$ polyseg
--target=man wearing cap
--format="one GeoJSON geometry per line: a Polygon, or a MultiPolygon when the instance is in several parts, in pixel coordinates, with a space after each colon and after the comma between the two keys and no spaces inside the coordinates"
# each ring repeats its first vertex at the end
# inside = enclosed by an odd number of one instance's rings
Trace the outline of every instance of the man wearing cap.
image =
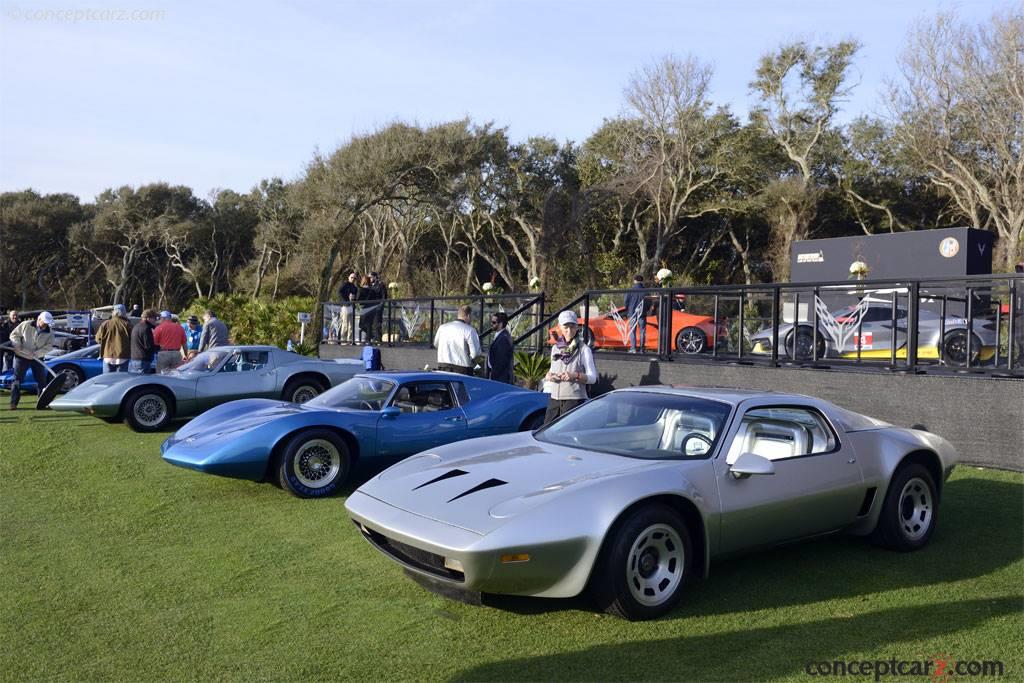
{"type": "Polygon", "coordinates": [[[177,367],[187,353],[185,332],[181,325],[175,322],[170,311],[165,310],[160,313],[161,322],[153,332],[154,342],[157,348],[156,369],[157,373],[177,367]]]}
{"type": "Polygon", "coordinates": [[[131,359],[129,365],[129,372],[141,374],[152,374],[156,348],[153,336],[153,330],[156,326],[158,316],[156,311],[152,309],[147,309],[141,313],[142,319],[133,328],[131,334],[131,359]]]}
{"type": "Polygon", "coordinates": [[[115,304],[112,317],[101,324],[96,334],[96,340],[100,347],[100,356],[103,360],[103,373],[122,372],[127,372],[131,353],[130,342],[131,329],[126,310],[124,304],[115,304]]]}
{"type": "Polygon", "coordinates": [[[587,400],[587,385],[595,383],[599,379],[592,352],[589,346],[583,342],[578,333],[579,327],[575,313],[569,310],[560,312],[558,319],[560,333],[551,351],[551,367],[545,378],[544,392],[550,395],[545,421],[547,423],[578,406],[587,400]]]}
{"type": "Polygon", "coordinates": [[[437,350],[438,369],[472,376],[476,358],[482,354],[478,331],[471,324],[473,308],[468,305],[464,305],[459,308],[457,319],[439,326],[434,339],[434,344],[437,350]]]}
{"type": "Polygon", "coordinates": [[[48,371],[41,361],[54,345],[54,337],[51,327],[54,317],[48,312],[44,311],[34,320],[27,320],[19,324],[10,334],[10,341],[15,354],[14,367],[14,380],[11,385],[11,397],[10,406],[12,410],[16,409],[20,400],[20,386],[25,377],[27,371],[31,370],[36,385],[40,390],[48,384],[48,371]]]}
{"type": "Polygon", "coordinates": [[[201,336],[203,327],[197,316],[191,315],[182,326],[186,337],[186,344],[185,357],[189,358],[199,353],[201,336]]]}

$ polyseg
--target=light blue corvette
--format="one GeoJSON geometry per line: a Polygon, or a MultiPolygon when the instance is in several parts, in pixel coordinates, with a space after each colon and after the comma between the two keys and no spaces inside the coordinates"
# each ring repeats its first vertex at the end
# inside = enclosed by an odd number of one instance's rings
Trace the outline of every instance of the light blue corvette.
{"type": "Polygon", "coordinates": [[[171,464],[212,474],[258,481],[275,479],[295,496],[311,498],[331,495],[343,484],[356,461],[379,460],[383,465],[430,448],[462,440],[535,429],[542,425],[548,395],[497,382],[447,372],[379,372],[360,374],[302,405],[258,398],[234,401],[205,412],[166,440],[161,448],[164,459],[171,464]]]}

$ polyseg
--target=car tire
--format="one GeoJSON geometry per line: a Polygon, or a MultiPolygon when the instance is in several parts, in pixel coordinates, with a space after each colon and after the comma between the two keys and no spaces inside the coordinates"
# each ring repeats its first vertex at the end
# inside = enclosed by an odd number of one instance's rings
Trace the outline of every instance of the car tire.
{"type": "Polygon", "coordinates": [[[896,551],[907,552],[920,549],[928,543],[936,525],[939,499],[936,485],[929,470],[920,464],[912,463],[901,467],[895,472],[887,490],[878,522],[871,539],[878,544],[896,551]]]}
{"type": "Polygon", "coordinates": [[[278,480],[282,488],[301,498],[318,498],[334,495],[347,478],[351,467],[351,458],[348,446],[335,432],[324,429],[313,429],[298,433],[290,438],[283,448],[278,466],[278,480]]]}
{"type": "Polygon", "coordinates": [[[694,558],[689,530],[679,513],[669,506],[658,503],[643,506],[630,512],[615,525],[606,540],[595,566],[590,589],[597,605],[606,612],[633,621],[657,618],[672,609],[681,597],[691,570],[691,563],[694,558]]]}
{"type": "Polygon", "coordinates": [[[54,372],[59,376],[64,375],[64,382],[60,391],[64,393],[68,392],[75,388],[86,380],[84,372],[79,368],[73,365],[59,365],[54,368],[54,372]]]}
{"type": "Polygon", "coordinates": [[[324,392],[326,388],[320,380],[310,377],[301,377],[287,381],[282,394],[283,400],[295,403],[304,403],[324,392]]]}
{"type": "Polygon", "coordinates": [[[166,390],[156,387],[144,387],[133,391],[125,399],[123,413],[125,421],[136,432],[155,432],[165,427],[174,418],[174,401],[166,390]]]}
{"type": "Polygon", "coordinates": [[[522,432],[531,432],[543,426],[546,412],[542,410],[534,413],[527,417],[520,426],[519,431],[522,432]]]}
{"type": "MultiPolygon", "coordinates": [[[[940,351],[940,356],[945,365],[966,366],[967,352],[967,329],[959,329],[948,332],[944,337],[940,351]]],[[[982,344],[981,340],[976,334],[972,334],[971,365],[976,364],[980,355],[982,344]]]]}
{"type": "Polygon", "coordinates": [[[688,355],[693,355],[702,353],[708,348],[707,341],[707,336],[700,328],[693,326],[682,328],[676,335],[676,350],[681,353],[688,355]]]}
{"type": "MultiPolygon", "coordinates": [[[[787,355],[791,360],[811,360],[814,355],[812,351],[815,345],[813,328],[801,326],[789,333],[786,338],[784,347],[787,355]]],[[[824,337],[819,333],[817,337],[817,358],[821,359],[825,356],[826,348],[824,337]]]]}

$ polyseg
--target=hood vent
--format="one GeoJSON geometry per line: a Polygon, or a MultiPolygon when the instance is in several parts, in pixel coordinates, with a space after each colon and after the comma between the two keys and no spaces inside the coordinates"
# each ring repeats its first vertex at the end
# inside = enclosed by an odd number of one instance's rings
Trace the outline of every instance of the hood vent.
{"type": "Polygon", "coordinates": [[[455,469],[438,476],[433,479],[416,486],[413,491],[431,484],[452,478],[468,474],[467,472],[459,469],[455,469]]]}
{"type": "Polygon", "coordinates": [[[509,483],[501,480],[492,478],[456,496],[448,501],[449,503],[463,497],[479,491],[504,485],[509,483]]]}

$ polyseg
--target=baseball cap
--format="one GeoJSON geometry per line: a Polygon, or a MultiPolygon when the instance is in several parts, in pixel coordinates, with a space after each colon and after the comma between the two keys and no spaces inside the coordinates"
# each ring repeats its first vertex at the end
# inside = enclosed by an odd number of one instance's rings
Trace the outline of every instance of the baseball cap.
{"type": "Polygon", "coordinates": [[[37,322],[41,322],[47,325],[51,325],[54,323],[54,319],[51,313],[46,311],[42,311],[37,317],[37,322]]]}
{"type": "Polygon", "coordinates": [[[558,323],[561,325],[573,324],[574,325],[578,324],[576,315],[571,311],[566,310],[561,312],[558,317],[558,323]]]}
{"type": "Polygon", "coordinates": [[[172,314],[169,310],[167,310],[161,311],[160,316],[163,319],[170,319],[172,318],[172,314]]]}

